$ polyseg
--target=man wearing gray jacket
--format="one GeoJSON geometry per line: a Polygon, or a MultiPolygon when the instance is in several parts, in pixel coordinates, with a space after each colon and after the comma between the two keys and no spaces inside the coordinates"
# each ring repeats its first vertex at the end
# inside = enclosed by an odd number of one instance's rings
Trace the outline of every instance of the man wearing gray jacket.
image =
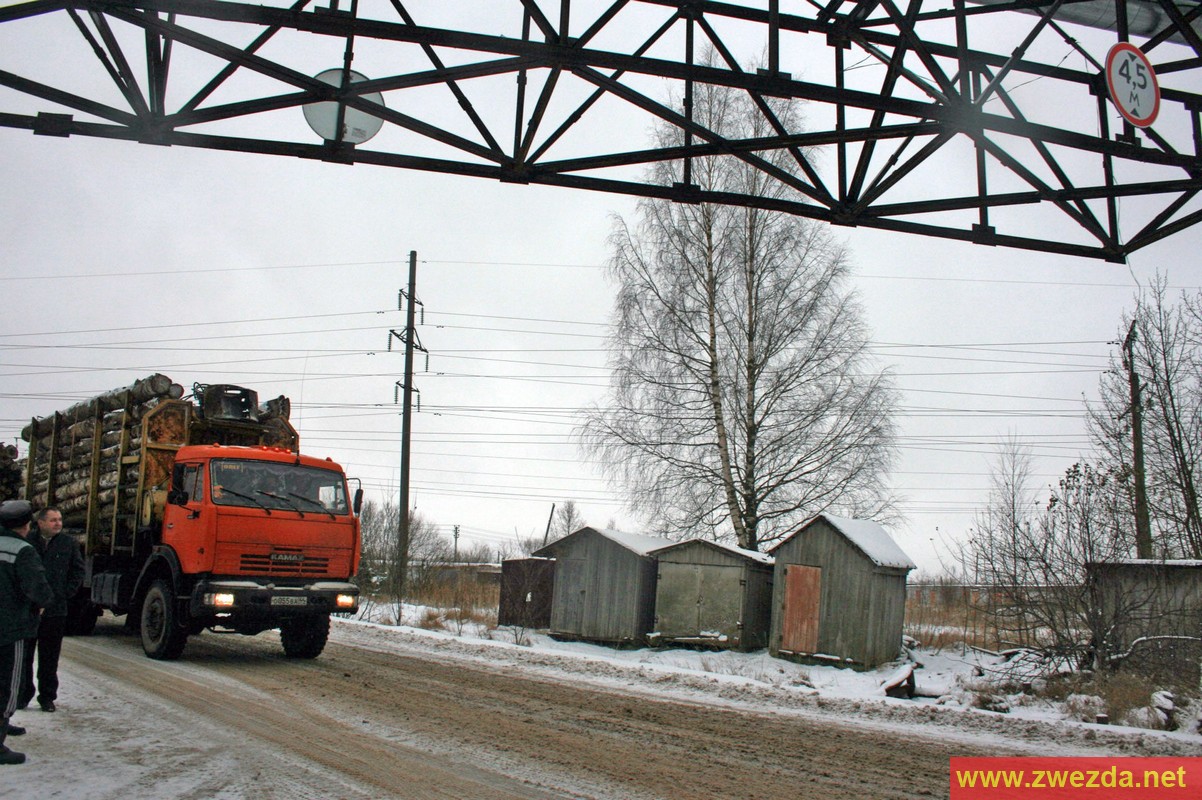
{"type": "Polygon", "coordinates": [[[10,719],[16,708],[22,683],[26,640],[36,635],[42,608],[52,600],[53,593],[46,580],[42,561],[33,545],[26,541],[33,518],[32,507],[25,500],[9,500],[0,505],[0,765],[22,764],[25,760],[24,754],[10,750],[4,743],[8,736],[24,734],[24,729],[10,725],[10,719]]]}

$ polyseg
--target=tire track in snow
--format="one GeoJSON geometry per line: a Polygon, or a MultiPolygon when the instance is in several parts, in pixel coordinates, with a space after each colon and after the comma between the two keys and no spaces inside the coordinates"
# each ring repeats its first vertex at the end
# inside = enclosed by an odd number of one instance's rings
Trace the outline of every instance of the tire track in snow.
{"type": "MultiPolygon", "coordinates": [[[[565,796],[465,763],[443,757],[368,733],[362,725],[339,719],[294,695],[284,703],[271,692],[254,688],[210,664],[202,667],[186,662],[157,662],[146,658],[132,640],[100,636],[93,639],[73,639],[69,654],[63,656],[77,670],[94,673],[133,688],[122,701],[142,705],[149,724],[166,709],[182,709],[195,728],[202,750],[210,736],[244,752],[240,758],[254,762],[266,744],[264,762],[277,761],[284,769],[263,770],[264,785],[279,781],[294,784],[285,797],[332,797],[348,790],[360,797],[390,796],[426,800],[473,798],[504,800],[530,800],[565,796]],[[332,786],[311,787],[312,779],[335,778],[332,786]],[[310,771],[307,781],[291,781],[288,774],[310,771]],[[295,793],[306,786],[311,791],[295,793]]],[[[257,661],[236,670],[259,672],[262,677],[299,662],[273,662],[257,661]]],[[[162,796],[220,797],[221,789],[210,780],[191,790],[162,796]]],[[[180,776],[168,774],[152,778],[158,784],[169,784],[180,776]]],[[[199,640],[189,645],[198,650],[199,640]]]]}

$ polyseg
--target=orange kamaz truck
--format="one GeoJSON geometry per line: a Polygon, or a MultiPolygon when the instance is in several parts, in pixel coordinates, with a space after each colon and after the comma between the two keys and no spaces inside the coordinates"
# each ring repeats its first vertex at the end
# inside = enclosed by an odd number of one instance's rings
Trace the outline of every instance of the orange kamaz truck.
{"type": "Polygon", "coordinates": [[[238,386],[195,384],[191,395],[163,375],[153,375],[127,387],[109,392],[44,418],[34,419],[21,435],[30,444],[24,470],[24,495],[36,508],[55,507],[63,513],[65,529],[80,538],[87,567],[85,587],[70,605],[68,632],[89,633],[104,610],[126,617],[127,628],[140,632],[144,653],[155,659],[179,658],[189,637],[207,629],[252,635],[278,628],[285,654],[298,658],[315,658],[327,642],[331,613],[357,611],[360,591],[351,580],[357,572],[360,552],[359,514],[363,490],[350,497],[343,469],[333,461],[300,454],[298,434],[289,421],[290,404],[284,396],[260,405],[255,391],[238,386]]]}

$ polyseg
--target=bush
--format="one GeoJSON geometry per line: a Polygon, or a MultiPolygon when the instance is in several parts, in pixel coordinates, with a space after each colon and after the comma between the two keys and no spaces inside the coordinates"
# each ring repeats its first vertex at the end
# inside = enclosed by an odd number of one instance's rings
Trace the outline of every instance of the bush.
{"type": "Polygon", "coordinates": [[[1048,681],[1040,696],[1054,702],[1063,702],[1067,718],[1085,722],[1095,722],[1099,715],[1106,715],[1111,723],[1156,729],[1174,729],[1178,723],[1173,714],[1176,698],[1196,698],[1197,692],[1186,687],[1177,686],[1166,692],[1164,684],[1146,675],[1133,671],[1118,671],[1101,674],[1079,673],[1059,677],[1048,681]]]}
{"type": "Polygon", "coordinates": [[[1151,683],[1147,679],[1132,673],[1119,672],[1103,676],[1095,683],[1097,693],[1104,699],[1111,720],[1117,722],[1126,718],[1133,710],[1148,707],[1153,692],[1161,687],[1151,683]]]}

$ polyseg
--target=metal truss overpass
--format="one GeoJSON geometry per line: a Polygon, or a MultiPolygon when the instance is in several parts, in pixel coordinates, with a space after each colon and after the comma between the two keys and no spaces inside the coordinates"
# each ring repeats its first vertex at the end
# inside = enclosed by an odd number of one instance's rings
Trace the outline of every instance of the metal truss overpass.
{"type": "Polygon", "coordinates": [[[418,170],[665,199],[774,209],[825,222],[1121,262],[1131,253],[1202,222],[1202,8],[1197,0],[834,0],[477,0],[266,0],[257,4],[206,0],[39,0],[0,4],[0,126],[50,136],[84,136],[418,170]],[[729,139],[694,116],[693,99],[708,85],[731,87],[753,99],[765,134],[752,139],[729,139]],[[770,192],[715,191],[692,181],[691,164],[708,157],[739,160],[760,171],[770,192]],[[784,100],[798,100],[801,124],[788,128],[777,111],[784,100]],[[677,179],[657,184],[651,165],[670,161],[677,179]],[[667,126],[676,136],[653,137],[667,126]]]}

